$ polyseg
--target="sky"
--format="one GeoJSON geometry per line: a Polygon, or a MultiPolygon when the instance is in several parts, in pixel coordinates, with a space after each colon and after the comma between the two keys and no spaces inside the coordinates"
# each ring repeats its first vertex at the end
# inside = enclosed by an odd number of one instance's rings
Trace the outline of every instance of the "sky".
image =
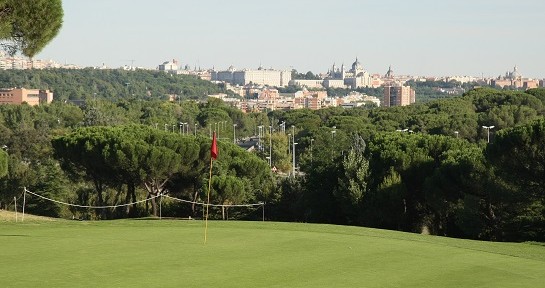
{"type": "Polygon", "coordinates": [[[55,39],[35,58],[85,66],[106,66],[114,68],[126,65],[153,68],[166,61],[176,59],[182,65],[223,70],[232,65],[237,69],[250,68],[295,69],[300,72],[324,73],[333,65],[350,67],[357,57],[364,69],[372,73],[385,74],[390,64],[396,75],[431,76],[447,76],[460,75],[495,77],[518,66],[519,71],[524,77],[545,78],[545,1],[541,0],[412,0],[342,0],[328,1],[306,0],[210,0],[203,1],[184,0],[63,0],[64,18],[63,27],[55,39]]]}

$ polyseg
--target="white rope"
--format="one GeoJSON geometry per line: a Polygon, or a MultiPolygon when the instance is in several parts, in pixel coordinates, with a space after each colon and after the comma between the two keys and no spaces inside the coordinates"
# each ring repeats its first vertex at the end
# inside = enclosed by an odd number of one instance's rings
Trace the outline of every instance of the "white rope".
{"type": "Polygon", "coordinates": [[[147,199],[134,202],[125,204],[115,205],[101,206],[97,206],[81,205],[68,203],[48,198],[32,192],[28,190],[26,190],[26,192],[31,194],[48,201],[54,202],[60,204],[74,207],[85,208],[101,209],[114,208],[128,206],[145,202],[151,199],[156,198],[161,196],[160,194],[149,198],[147,199]]]}
{"type": "Polygon", "coordinates": [[[162,195],[165,197],[182,202],[187,203],[200,205],[204,206],[221,207],[249,207],[260,206],[264,205],[264,203],[246,204],[224,204],[226,205],[218,204],[208,204],[201,202],[197,202],[185,200],[174,197],[173,197],[166,195],[162,195]]]}

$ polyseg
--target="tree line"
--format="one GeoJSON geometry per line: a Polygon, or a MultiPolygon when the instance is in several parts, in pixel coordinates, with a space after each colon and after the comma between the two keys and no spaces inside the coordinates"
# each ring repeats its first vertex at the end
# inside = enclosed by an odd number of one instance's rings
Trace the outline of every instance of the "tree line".
{"type": "Polygon", "coordinates": [[[128,71],[120,69],[102,69],[86,68],[82,69],[0,70],[0,87],[6,88],[17,87],[40,89],[50,89],[54,94],[54,98],[59,101],[74,100],[101,99],[114,100],[123,99],[127,100],[138,99],[155,100],[159,99],[166,100],[171,95],[176,95],[175,100],[180,101],[189,99],[194,100],[206,99],[208,94],[215,94],[225,91],[216,85],[189,75],[177,75],[151,70],[144,70],[128,71]]]}
{"type": "MultiPolygon", "coordinates": [[[[74,203],[99,205],[131,202],[135,199],[150,198],[149,204],[101,211],[89,209],[70,209],[38,199],[28,199],[28,211],[44,215],[101,219],[153,215],[157,213],[152,197],[161,193],[197,202],[202,201],[208,186],[207,168],[211,131],[219,131],[220,155],[212,180],[213,203],[226,205],[265,202],[268,220],[316,222],[357,225],[466,238],[509,241],[543,240],[544,216],[543,182],[544,112],[545,90],[508,91],[480,88],[456,97],[402,107],[307,110],[278,111],[245,114],[214,99],[205,102],[189,101],[171,102],[151,97],[133,98],[118,93],[110,99],[88,97],[82,107],[59,101],[44,106],[12,105],[0,106],[0,144],[6,146],[0,157],[0,206],[8,208],[13,197],[20,195],[23,186],[51,198],[68,200],[74,203]],[[246,140],[260,132],[264,132],[259,139],[263,148],[250,153],[233,144],[233,137],[246,140]],[[272,173],[268,163],[269,159],[281,173],[272,173]],[[295,153],[296,174],[286,176],[292,168],[295,153]],[[494,126],[487,144],[488,131],[481,126],[494,126]]],[[[202,212],[198,207],[167,201],[162,208],[165,215],[199,217],[202,212]]],[[[227,211],[220,209],[215,216],[257,217],[253,211],[227,211]]]]}

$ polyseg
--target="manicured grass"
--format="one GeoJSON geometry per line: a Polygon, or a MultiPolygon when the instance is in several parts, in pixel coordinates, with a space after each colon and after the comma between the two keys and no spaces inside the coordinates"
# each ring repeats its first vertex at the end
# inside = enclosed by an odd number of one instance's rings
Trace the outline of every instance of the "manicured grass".
{"type": "Polygon", "coordinates": [[[507,243],[492,243],[453,239],[355,227],[308,224],[264,222],[209,222],[208,243],[203,245],[204,225],[203,221],[165,220],[126,220],[93,222],[25,220],[25,224],[11,221],[0,221],[0,260],[1,266],[0,287],[543,287],[545,282],[545,247],[540,245],[507,243]]]}

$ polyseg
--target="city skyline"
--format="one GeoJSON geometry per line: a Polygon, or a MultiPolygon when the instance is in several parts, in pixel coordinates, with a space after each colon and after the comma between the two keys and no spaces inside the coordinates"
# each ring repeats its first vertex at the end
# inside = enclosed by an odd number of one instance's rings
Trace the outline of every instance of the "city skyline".
{"type": "Polygon", "coordinates": [[[384,74],[391,64],[396,74],[430,76],[465,75],[491,77],[502,75],[517,65],[524,77],[543,78],[545,42],[540,36],[545,33],[545,21],[541,16],[545,3],[537,0],[507,1],[480,0],[476,1],[438,1],[424,0],[417,3],[391,0],[377,2],[344,0],[331,4],[305,0],[268,2],[235,0],[229,2],[213,0],[202,3],[183,1],[164,0],[151,3],[139,0],[89,1],[63,0],[64,24],[58,36],[35,58],[48,59],[85,66],[99,66],[103,63],[109,67],[134,66],[154,68],[166,60],[177,59],[180,64],[222,70],[232,65],[238,68],[256,68],[261,65],[266,68],[285,69],[296,69],[300,72],[324,73],[333,64],[350,66],[356,57],[370,73],[384,74]]]}

